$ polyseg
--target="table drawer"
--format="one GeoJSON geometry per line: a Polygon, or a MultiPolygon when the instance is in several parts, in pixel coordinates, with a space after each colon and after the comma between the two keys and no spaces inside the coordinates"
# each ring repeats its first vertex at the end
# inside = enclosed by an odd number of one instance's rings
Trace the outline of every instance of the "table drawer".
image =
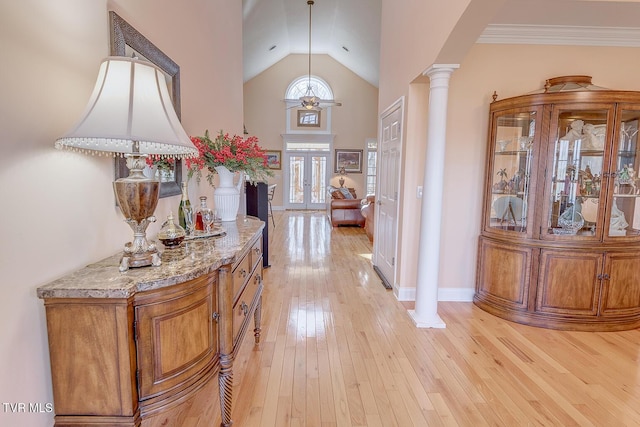
{"type": "Polygon", "coordinates": [[[249,278],[252,268],[252,266],[250,254],[246,254],[233,270],[232,274],[233,286],[233,294],[234,302],[236,302],[245,284],[249,278]]]}
{"type": "Polygon", "coordinates": [[[241,339],[241,332],[246,329],[257,303],[258,293],[261,289],[262,281],[262,266],[260,265],[255,270],[234,306],[233,313],[233,327],[234,345],[240,337],[241,339]]]}
{"type": "Polygon", "coordinates": [[[250,250],[251,264],[252,267],[255,267],[258,262],[262,260],[262,238],[259,238],[252,246],[250,250]]]}

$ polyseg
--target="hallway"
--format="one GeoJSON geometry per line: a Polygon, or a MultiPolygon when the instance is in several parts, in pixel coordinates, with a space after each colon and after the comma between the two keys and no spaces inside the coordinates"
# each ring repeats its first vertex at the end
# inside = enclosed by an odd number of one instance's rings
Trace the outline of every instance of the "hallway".
{"type": "Polygon", "coordinates": [[[236,360],[233,420],[238,427],[331,426],[522,426],[529,425],[560,426],[640,425],[640,377],[639,372],[640,330],[611,333],[563,332],[534,328],[507,322],[481,311],[470,303],[439,303],[439,314],[446,323],[447,329],[416,329],[403,304],[382,286],[370,263],[371,246],[362,228],[343,227],[332,229],[323,212],[279,212],[275,213],[276,226],[270,225],[270,268],[265,270],[261,344],[254,347],[252,334],[247,334],[236,360]]]}

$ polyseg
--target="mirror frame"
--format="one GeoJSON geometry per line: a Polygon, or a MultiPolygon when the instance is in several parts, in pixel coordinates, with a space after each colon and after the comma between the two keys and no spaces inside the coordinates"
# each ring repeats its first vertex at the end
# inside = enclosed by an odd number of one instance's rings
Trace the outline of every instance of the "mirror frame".
{"type": "MultiPolygon", "coordinates": [[[[170,94],[177,117],[181,120],[180,83],[180,67],[149,40],[113,11],[109,11],[110,33],[110,56],[126,56],[126,46],[130,47],[144,57],[164,71],[170,77],[172,82],[170,94]]],[[[180,186],[182,181],[182,160],[175,162],[174,171],[175,181],[169,182],[161,182],[159,196],[161,198],[181,194],[180,186]]],[[[128,170],[125,159],[118,156],[115,160],[115,179],[128,176],[128,170]]]]}

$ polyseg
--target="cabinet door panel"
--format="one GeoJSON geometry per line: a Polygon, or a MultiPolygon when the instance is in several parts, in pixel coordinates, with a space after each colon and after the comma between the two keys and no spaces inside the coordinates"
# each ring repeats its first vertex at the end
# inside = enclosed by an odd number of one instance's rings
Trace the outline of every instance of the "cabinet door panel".
{"type": "Polygon", "coordinates": [[[608,277],[603,280],[603,294],[601,314],[606,315],[616,315],[636,313],[640,312],[640,253],[632,253],[628,254],[611,254],[607,256],[605,269],[608,273],[608,277]]]}
{"type": "Polygon", "coordinates": [[[640,156],[640,145],[638,141],[638,136],[640,116],[640,107],[633,105],[621,105],[617,114],[620,119],[616,124],[616,130],[617,142],[614,146],[614,155],[611,169],[615,178],[609,181],[612,187],[609,212],[606,230],[605,239],[614,241],[627,240],[636,240],[640,234],[640,181],[637,174],[638,164],[637,160],[640,156]]]}
{"type": "Polygon", "coordinates": [[[156,300],[151,299],[136,307],[136,319],[138,327],[138,340],[137,357],[139,369],[139,393],[142,400],[158,395],[180,385],[211,363],[217,350],[217,334],[212,317],[214,310],[213,280],[208,276],[180,285],[186,289],[183,293],[174,294],[169,297],[162,296],[156,300]]]}
{"type": "Polygon", "coordinates": [[[134,347],[131,323],[133,316],[133,311],[127,300],[64,300],[60,301],[53,299],[46,302],[51,370],[56,414],[68,414],[89,413],[95,415],[104,415],[117,414],[121,416],[133,416],[137,405],[137,397],[132,389],[135,383],[135,365],[129,356],[134,347]]]}
{"type": "Polygon", "coordinates": [[[496,243],[490,241],[482,240],[481,245],[478,276],[478,287],[477,292],[490,299],[498,300],[502,304],[516,308],[526,309],[530,278],[530,270],[532,254],[532,249],[496,243]]]}
{"type": "Polygon", "coordinates": [[[554,250],[541,250],[540,279],[536,307],[536,311],[551,313],[574,315],[578,314],[595,316],[597,312],[600,284],[598,277],[601,273],[603,257],[601,253],[582,253],[554,250]]]}
{"type": "Polygon", "coordinates": [[[552,115],[552,131],[549,136],[547,164],[545,214],[542,225],[542,238],[547,239],[597,240],[602,236],[603,202],[608,177],[609,151],[605,149],[607,142],[612,139],[613,131],[612,121],[613,109],[610,104],[592,104],[587,107],[581,104],[554,105],[552,115]]]}
{"type": "Polygon", "coordinates": [[[537,119],[539,115],[536,109],[528,110],[522,110],[496,113],[492,118],[492,125],[490,131],[490,138],[492,142],[489,147],[488,157],[490,173],[488,177],[487,188],[488,192],[485,201],[485,231],[501,234],[510,234],[514,233],[531,235],[529,224],[529,209],[534,201],[530,194],[530,182],[535,177],[534,157],[533,153],[539,139],[535,137],[537,119]]]}

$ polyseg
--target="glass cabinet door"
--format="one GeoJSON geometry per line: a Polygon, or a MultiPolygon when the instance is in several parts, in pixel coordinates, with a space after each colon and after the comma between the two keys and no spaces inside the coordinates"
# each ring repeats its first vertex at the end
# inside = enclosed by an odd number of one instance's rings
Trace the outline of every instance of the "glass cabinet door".
{"type": "Polygon", "coordinates": [[[494,230],[502,230],[523,233],[527,232],[529,196],[529,191],[532,168],[532,156],[534,136],[536,125],[536,111],[525,111],[524,112],[506,113],[494,116],[494,121],[492,131],[492,155],[490,181],[490,193],[488,210],[488,228],[494,230]]]}
{"type": "Polygon", "coordinates": [[[553,119],[548,148],[550,152],[551,170],[547,172],[547,180],[551,180],[548,189],[546,230],[542,228],[542,237],[561,236],[578,236],[586,238],[596,238],[601,236],[601,223],[604,212],[601,195],[606,192],[607,162],[607,120],[610,114],[610,108],[583,110],[564,109],[557,112],[553,119]]]}
{"type": "Polygon", "coordinates": [[[640,148],[638,144],[638,129],[640,117],[640,110],[622,109],[619,115],[619,125],[617,143],[615,147],[614,164],[612,168],[613,186],[607,232],[607,237],[628,237],[640,235],[640,183],[637,173],[640,148]]]}

